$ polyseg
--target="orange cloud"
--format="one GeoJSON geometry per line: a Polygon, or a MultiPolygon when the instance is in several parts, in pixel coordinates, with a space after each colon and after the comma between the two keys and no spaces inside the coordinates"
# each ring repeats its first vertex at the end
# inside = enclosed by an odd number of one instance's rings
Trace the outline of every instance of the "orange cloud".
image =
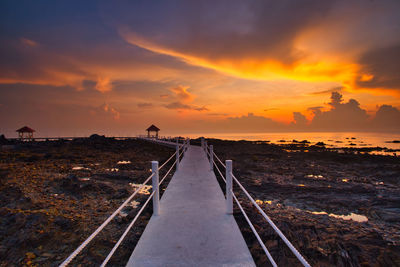
{"type": "Polygon", "coordinates": [[[275,59],[259,57],[237,58],[223,58],[213,59],[182,52],[163,46],[127,30],[120,30],[121,36],[129,43],[134,45],[156,53],[167,55],[177,58],[189,64],[212,69],[235,77],[256,80],[271,80],[288,79],[302,81],[327,81],[345,83],[349,83],[354,80],[359,68],[357,64],[350,62],[339,62],[333,59],[325,58],[318,60],[309,60],[303,58],[290,64],[285,64],[275,59]]]}
{"type": "Polygon", "coordinates": [[[112,87],[111,82],[110,84],[110,79],[107,77],[98,77],[97,82],[95,87],[96,89],[97,90],[103,93],[106,92],[111,91],[112,87]]]}
{"type": "Polygon", "coordinates": [[[179,86],[170,89],[170,91],[174,93],[177,97],[184,101],[189,102],[193,101],[194,97],[194,95],[187,91],[190,88],[187,86],[177,85],[179,86]]]}
{"type": "Polygon", "coordinates": [[[360,78],[360,81],[365,82],[371,81],[374,77],[374,75],[370,74],[362,74],[360,78]]]}

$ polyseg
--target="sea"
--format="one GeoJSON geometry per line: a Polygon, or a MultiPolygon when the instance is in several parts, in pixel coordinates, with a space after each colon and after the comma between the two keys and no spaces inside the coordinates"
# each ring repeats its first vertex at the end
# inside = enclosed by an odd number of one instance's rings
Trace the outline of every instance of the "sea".
{"type": "Polygon", "coordinates": [[[394,150],[400,150],[400,133],[382,133],[360,132],[278,132],[272,133],[208,133],[187,135],[191,138],[197,138],[203,136],[207,138],[213,138],[227,140],[237,140],[260,141],[269,141],[273,143],[281,144],[293,142],[293,140],[300,141],[306,140],[314,144],[318,142],[323,142],[329,147],[379,147],[394,150]]]}

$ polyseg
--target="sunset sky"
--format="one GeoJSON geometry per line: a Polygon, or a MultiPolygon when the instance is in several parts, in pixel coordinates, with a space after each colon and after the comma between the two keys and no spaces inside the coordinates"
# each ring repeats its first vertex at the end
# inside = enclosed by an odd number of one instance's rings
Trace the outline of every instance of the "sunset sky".
{"type": "Polygon", "coordinates": [[[40,136],[77,136],[95,133],[127,136],[142,133],[151,124],[157,125],[164,134],[289,131],[373,131],[400,132],[400,0],[275,1],[36,1],[0,1],[0,132],[10,137],[16,136],[15,130],[25,125],[35,128],[40,136]]]}

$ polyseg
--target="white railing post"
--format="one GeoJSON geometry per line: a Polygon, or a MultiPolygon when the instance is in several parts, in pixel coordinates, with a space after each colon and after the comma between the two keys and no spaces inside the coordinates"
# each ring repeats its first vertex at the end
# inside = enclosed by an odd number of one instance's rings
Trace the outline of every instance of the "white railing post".
{"type": "Polygon", "coordinates": [[[208,146],[207,145],[207,141],[205,141],[204,144],[204,149],[207,155],[208,146]]]}
{"type": "Polygon", "coordinates": [[[213,171],[214,160],[213,159],[213,145],[210,145],[210,171],[213,171]]]}
{"type": "Polygon", "coordinates": [[[226,200],[227,214],[233,214],[233,206],[232,187],[232,160],[227,160],[225,161],[226,169],[226,200]]]}
{"type": "Polygon", "coordinates": [[[204,139],[205,138],[201,137],[201,148],[204,149],[204,139]]]}
{"type": "Polygon", "coordinates": [[[180,170],[179,169],[179,154],[180,153],[179,149],[180,151],[179,146],[177,143],[176,148],[176,171],[180,170]]]}
{"type": "Polygon", "coordinates": [[[152,173],[154,174],[152,178],[152,191],[155,192],[153,196],[153,215],[158,216],[160,212],[159,199],[159,174],[158,165],[159,165],[158,161],[152,161],[152,173]]]}

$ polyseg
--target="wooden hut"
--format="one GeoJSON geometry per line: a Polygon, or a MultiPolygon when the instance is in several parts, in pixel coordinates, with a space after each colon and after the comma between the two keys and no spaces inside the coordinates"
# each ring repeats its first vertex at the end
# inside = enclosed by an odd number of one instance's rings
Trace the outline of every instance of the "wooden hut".
{"type": "Polygon", "coordinates": [[[159,128],[152,124],[146,131],[148,132],[147,136],[148,138],[153,137],[158,138],[159,134],[158,136],[158,132],[161,130],[159,128]],[[156,135],[151,135],[151,132],[154,132],[155,134],[156,135]]]}
{"type": "Polygon", "coordinates": [[[18,132],[19,138],[22,141],[32,141],[33,139],[33,133],[36,131],[31,128],[26,126],[23,127],[15,131],[18,132]]]}

